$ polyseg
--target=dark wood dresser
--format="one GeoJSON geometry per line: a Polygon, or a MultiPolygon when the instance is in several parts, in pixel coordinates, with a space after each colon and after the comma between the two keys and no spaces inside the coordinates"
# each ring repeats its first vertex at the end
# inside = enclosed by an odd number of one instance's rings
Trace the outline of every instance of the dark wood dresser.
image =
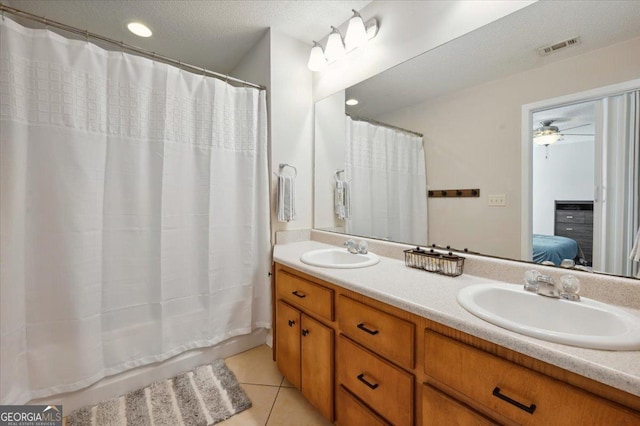
{"type": "Polygon", "coordinates": [[[555,200],[555,226],[554,235],[566,237],[576,240],[584,256],[587,266],[592,266],[593,244],[593,201],[561,201],[555,200]]]}

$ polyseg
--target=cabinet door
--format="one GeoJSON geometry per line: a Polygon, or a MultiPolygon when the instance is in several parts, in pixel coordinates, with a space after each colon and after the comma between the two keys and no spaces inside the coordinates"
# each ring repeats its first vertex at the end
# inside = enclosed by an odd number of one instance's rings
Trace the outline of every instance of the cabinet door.
{"type": "Polygon", "coordinates": [[[315,407],[328,419],[333,420],[333,375],[334,333],[332,329],[302,313],[301,344],[301,371],[302,393],[309,401],[315,407]]]}
{"type": "Polygon", "coordinates": [[[301,313],[281,300],[278,300],[276,311],[276,325],[277,329],[276,336],[276,357],[278,369],[296,388],[301,389],[300,364],[301,350],[300,345],[301,313]]]}

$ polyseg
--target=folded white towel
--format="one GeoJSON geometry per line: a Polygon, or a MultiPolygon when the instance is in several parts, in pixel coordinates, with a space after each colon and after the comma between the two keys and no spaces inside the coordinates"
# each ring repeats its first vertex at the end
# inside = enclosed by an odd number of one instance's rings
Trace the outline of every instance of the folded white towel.
{"type": "Polygon", "coordinates": [[[633,248],[632,248],[630,253],[629,258],[630,259],[635,262],[640,262],[640,227],[636,233],[633,248]]]}
{"type": "Polygon", "coordinates": [[[278,178],[278,221],[283,222],[287,222],[295,220],[295,178],[290,176],[280,176],[278,178]]]}
{"type": "Polygon", "coordinates": [[[340,180],[336,180],[336,183],[334,193],[334,210],[339,219],[343,220],[350,217],[350,196],[349,185],[347,181],[340,180]]]}

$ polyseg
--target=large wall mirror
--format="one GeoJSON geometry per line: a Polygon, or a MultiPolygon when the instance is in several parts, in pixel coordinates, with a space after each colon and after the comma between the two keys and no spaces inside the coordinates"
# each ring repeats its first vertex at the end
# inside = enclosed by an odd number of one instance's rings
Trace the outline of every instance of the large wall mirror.
{"type": "Polygon", "coordinates": [[[447,246],[500,257],[557,264],[568,258],[584,269],[633,277],[638,275],[638,263],[629,259],[639,224],[640,98],[640,1],[540,1],[316,103],[315,114],[314,228],[411,244],[447,246]],[[590,91],[619,85],[624,91],[589,96],[590,91]],[[564,247],[563,238],[575,241],[575,247],[564,247]],[[541,258],[538,248],[546,243],[549,247],[541,258]],[[602,161],[617,156],[616,163],[602,161]]]}

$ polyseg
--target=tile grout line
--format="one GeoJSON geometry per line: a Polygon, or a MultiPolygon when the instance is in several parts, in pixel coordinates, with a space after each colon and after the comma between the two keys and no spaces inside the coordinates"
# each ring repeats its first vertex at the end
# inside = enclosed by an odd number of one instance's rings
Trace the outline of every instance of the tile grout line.
{"type": "Polygon", "coordinates": [[[278,390],[275,397],[271,408],[268,416],[265,423],[265,426],[267,426],[271,415],[275,406],[280,391],[282,387],[282,383],[284,382],[284,375],[283,378],[281,381],[280,385],[278,386],[278,390]]]}
{"type": "Polygon", "coordinates": [[[261,386],[270,387],[281,387],[281,385],[275,384],[276,385],[270,384],[253,383],[249,382],[237,382],[241,385],[261,386]]]}

